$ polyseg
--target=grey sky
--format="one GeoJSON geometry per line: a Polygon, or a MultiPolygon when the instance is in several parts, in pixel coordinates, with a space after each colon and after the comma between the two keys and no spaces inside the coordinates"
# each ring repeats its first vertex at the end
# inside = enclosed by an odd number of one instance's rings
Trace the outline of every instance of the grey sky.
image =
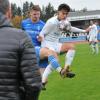
{"type": "Polygon", "coordinates": [[[15,3],[20,6],[21,6],[21,3],[19,2],[25,2],[26,1],[35,3],[33,4],[38,4],[42,7],[43,4],[44,6],[48,5],[49,2],[53,5],[56,10],[57,8],[59,5],[59,4],[63,3],[67,3],[72,9],[79,10],[85,8],[85,7],[89,10],[100,10],[100,0],[10,0],[10,2],[15,3]]]}

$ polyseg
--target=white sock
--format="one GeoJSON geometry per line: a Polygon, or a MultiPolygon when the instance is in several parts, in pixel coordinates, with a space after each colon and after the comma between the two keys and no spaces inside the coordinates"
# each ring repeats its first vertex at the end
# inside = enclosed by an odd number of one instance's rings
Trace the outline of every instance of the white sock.
{"type": "Polygon", "coordinates": [[[93,53],[95,53],[95,48],[94,44],[91,44],[91,48],[93,53]]]}
{"type": "Polygon", "coordinates": [[[49,74],[51,74],[52,70],[53,72],[53,68],[50,63],[46,68],[42,76],[42,83],[48,82],[47,81],[49,74]]]}
{"type": "Polygon", "coordinates": [[[95,50],[97,54],[99,53],[99,49],[98,44],[97,42],[95,45],[95,50]]]}
{"type": "Polygon", "coordinates": [[[56,68],[57,73],[58,72],[61,72],[61,69],[63,68],[60,67],[56,68]]]}
{"type": "Polygon", "coordinates": [[[75,54],[75,50],[68,50],[68,51],[65,58],[65,66],[70,66],[73,60],[75,54]]]}

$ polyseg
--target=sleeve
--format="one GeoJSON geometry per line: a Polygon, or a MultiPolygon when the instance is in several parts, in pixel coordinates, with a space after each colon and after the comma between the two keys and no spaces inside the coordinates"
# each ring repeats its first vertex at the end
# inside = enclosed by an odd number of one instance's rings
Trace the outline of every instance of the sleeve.
{"type": "Polygon", "coordinates": [[[78,33],[83,32],[83,33],[86,32],[85,30],[81,29],[71,26],[70,31],[73,32],[80,32],[78,33]]]}
{"type": "Polygon", "coordinates": [[[20,46],[22,54],[21,59],[20,66],[21,66],[20,68],[22,75],[24,83],[24,87],[26,92],[26,99],[24,100],[38,100],[35,98],[38,98],[41,88],[42,85],[41,80],[41,76],[39,70],[39,66],[38,68],[37,61],[35,51],[35,50],[30,39],[26,36],[25,38],[20,41],[20,46]]]}
{"type": "Polygon", "coordinates": [[[47,34],[54,28],[54,24],[52,24],[52,23],[48,21],[44,26],[42,30],[39,35],[43,37],[45,37],[43,36],[47,34]]]}

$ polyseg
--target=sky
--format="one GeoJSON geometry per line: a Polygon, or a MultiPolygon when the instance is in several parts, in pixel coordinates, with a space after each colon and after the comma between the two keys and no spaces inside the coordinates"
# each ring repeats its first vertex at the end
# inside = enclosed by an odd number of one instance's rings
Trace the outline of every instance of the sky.
{"type": "Polygon", "coordinates": [[[89,10],[100,10],[100,0],[10,0],[11,3],[15,3],[19,6],[22,6],[23,2],[28,1],[29,2],[33,2],[33,4],[34,4],[38,5],[36,4],[40,5],[40,7],[44,6],[42,5],[47,6],[50,1],[51,5],[53,5],[56,10],[58,6],[62,3],[67,3],[71,8],[76,10],[80,10],[84,8],[87,8],[89,10]]]}

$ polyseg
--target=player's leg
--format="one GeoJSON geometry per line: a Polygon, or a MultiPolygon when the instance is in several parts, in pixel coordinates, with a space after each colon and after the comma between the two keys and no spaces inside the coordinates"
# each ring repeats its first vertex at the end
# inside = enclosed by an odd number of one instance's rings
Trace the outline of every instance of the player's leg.
{"type": "Polygon", "coordinates": [[[40,53],[40,59],[48,58],[49,65],[50,63],[51,65],[51,66],[59,72],[61,71],[61,68],[59,63],[58,54],[54,51],[47,48],[41,48],[40,53]]]}
{"type": "Polygon", "coordinates": [[[97,55],[99,53],[99,49],[97,37],[95,36],[94,40],[95,44],[95,51],[97,55]]]}
{"type": "Polygon", "coordinates": [[[96,42],[96,47],[95,45],[96,53],[97,55],[99,53],[99,49],[98,42],[96,42]]]}
{"type": "Polygon", "coordinates": [[[60,66],[57,53],[49,49],[45,48],[41,48],[40,53],[40,57],[41,59],[48,58],[49,65],[50,64],[51,64],[52,68],[58,71],[59,73],[61,70],[61,66],[60,66]]]}
{"type": "Polygon", "coordinates": [[[54,69],[56,69],[59,73],[61,70],[61,68],[58,60],[58,56],[56,50],[55,51],[56,43],[54,46],[54,43],[47,41],[45,41],[43,45],[42,43],[42,47],[40,51],[40,55],[41,59],[44,59],[45,57],[48,58],[48,61],[54,69]]]}
{"type": "MultiPolygon", "coordinates": [[[[61,72],[62,77],[64,77],[64,75],[63,74],[67,73],[65,72],[67,70],[69,71],[69,67],[71,65],[71,62],[72,62],[75,53],[75,48],[74,45],[72,44],[71,43],[69,44],[69,43],[64,43],[64,44],[61,44],[61,43],[56,43],[56,45],[50,45],[50,47],[52,47],[54,51],[55,50],[55,52],[60,53],[60,52],[69,52],[67,53],[66,58],[67,60],[65,60],[65,67],[64,67],[64,70],[61,69],[61,67],[58,67],[59,66],[60,66],[59,63],[56,63],[57,67],[55,68],[55,65],[51,65],[54,66],[54,69],[58,69],[58,72],[61,72]],[[62,74],[62,73],[64,73],[62,74]]],[[[72,77],[72,75],[70,74],[71,76],[68,76],[70,78],[72,77]]],[[[50,59],[54,58],[51,56],[50,59]]],[[[55,60],[51,60],[51,61],[55,61],[55,60]]],[[[73,77],[75,74],[73,74],[73,77]]],[[[52,63],[55,64],[54,62],[52,63]]],[[[57,61],[56,61],[57,62],[57,61]]],[[[68,73],[69,74],[69,73],[68,73]]]]}
{"type": "Polygon", "coordinates": [[[40,62],[40,49],[42,49],[38,46],[36,46],[35,49],[37,61],[39,66],[41,75],[42,75],[47,65],[48,65],[47,63],[47,61],[45,65],[44,60],[40,62]],[[42,63],[41,64],[41,62],[42,62],[42,63]]]}
{"type": "Polygon", "coordinates": [[[48,78],[48,77],[52,72],[53,70],[57,70],[60,74],[61,69],[62,69],[60,65],[58,60],[58,56],[56,52],[53,51],[46,48],[41,48],[40,53],[40,55],[41,59],[48,58],[49,65],[47,66],[42,76],[42,82],[43,86],[42,89],[45,90],[46,89],[45,86],[47,82],[48,78]]]}
{"type": "MultiPolygon", "coordinates": [[[[61,47],[60,53],[61,52],[62,52],[66,53],[65,60],[65,62],[64,71],[68,71],[69,73],[69,69],[71,65],[74,58],[75,52],[75,48],[74,44],[70,43],[63,43],[61,47]]],[[[74,76],[75,76],[74,72],[73,75],[74,76]]],[[[71,77],[70,75],[69,77],[71,77]]]]}
{"type": "Polygon", "coordinates": [[[44,71],[48,64],[48,59],[47,58],[42,60],[40,59],[39,63],[41,75],[43,75],[44,71]]]}
{"type": "Polygon", "coordinates": [[[57,53],[54,52],[54,51],[44,47],[40,49],[40,59],[48,58],[51,54],[52,55],[56,58],[58,59],[57,53]]]}
{"type": "Polygon", "coordinates": [[[45,87],[48,82],[48,77],[52,72],[54,70],[52,66],[51,65],[50,63],[46,68],[42,76],[42,83],[43,87],[42,85],[42,90],[46,90],[46,87],[45,87]]]}
{"type": "Polygon", "coordinates": [[[92,54],[96,53],[95,52],[95,48],[94,37],[92,36],[90,36],[89,40],[89,44],[92,51],[92,54]]]}
{"type": "Polygon", "coordinates": [[[61,68],[58,60],[58,56],[56,52],[53,51],[48,49],[49,48],[43,48],[39,49],[41,48],[36,48],[36,52],[38,61],[43,59],[47,58],[49,63],[51,64],[51,66],[59,72],[60,72],[62,68],[61,68]]]}

